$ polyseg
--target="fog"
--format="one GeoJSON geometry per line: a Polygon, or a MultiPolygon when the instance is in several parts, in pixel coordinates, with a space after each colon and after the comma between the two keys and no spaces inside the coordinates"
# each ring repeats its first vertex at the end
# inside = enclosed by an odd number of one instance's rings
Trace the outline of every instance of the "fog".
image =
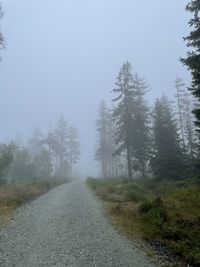
{"type": "Polygon", "coordinates": [[[21,135],[25,141],[38,125],[42,131],[47,132],[50,126],[55,124],[61,113],[65,114],[66,119],[78,129],[82,152],[79,173],[92,175],[97,172],[96,164],[93,160],[95,139],[95,123],[97,116],[97,108],[102,99],[109,101],[114,97],[110,92],[115,86],[115,81],[122,64],[127,60],[132,64],[133,68],[141,76],[145,78],[151,89],[147,96],[150,102],[163,93],[171,98],[175,95],[174,82],[176,75],[182,77],[185,83],[189,85],[190,77],[185,67],[181,65],[179,58],[185,56],[187,48],[182,38],[189,32],[187,25],[189,15],[185,12],[184,7],[188,1],[183,0],[169,1],[154,0],[150,1],[124,0],[126,1],[112,0],[94,1],[90,0],[80,1],[76,0],[72,1],[62,0],[55,1],[49,0],[9,0],[3,2],[4,17],[1,21],[1,29],[6,39],[6,50],[1,51],[2,60],[0,64],[1,96],[0,115],[1,127],[0,138],[1,142],[21,135]]]}

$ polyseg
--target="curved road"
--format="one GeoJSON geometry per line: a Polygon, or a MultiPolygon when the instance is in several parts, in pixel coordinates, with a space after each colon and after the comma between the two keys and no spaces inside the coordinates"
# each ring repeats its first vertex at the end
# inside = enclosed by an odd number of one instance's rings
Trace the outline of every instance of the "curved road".
{"type": "Polygon", "coordinates": [[[59,186],[55,188],[39,198],[23,207],[19,208],[13,220],[0,234],[0,266],[6,267],[7,266],[31,267],[48,266],[99,267],[155,267],[140,249],[132,244],[117,232],[109,223],[103,214],[101,205],[86,187],[84,182],[75,181],[68,184],[59,186]]]}

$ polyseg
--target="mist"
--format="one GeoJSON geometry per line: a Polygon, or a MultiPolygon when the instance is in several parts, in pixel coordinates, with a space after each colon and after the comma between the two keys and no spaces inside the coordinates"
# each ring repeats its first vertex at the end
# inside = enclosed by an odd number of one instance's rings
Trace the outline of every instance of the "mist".
{"type": "Polygon", "coordinates": [[[183,266],[200,266],[200,71],[200,0],[153,1],[141,0],[104,0],[98,1],[82,0],[0,0],[0,120],[1,124],[0,139],[0,266],[73,266],[77,267],[94,266],[100,267],[183,266]]]}
{"type": "Polygon", "coordinates": [[[186,48],[182,37],[187,35],[187,27],[188,15],[183,8],[187,1],[180,0],[173,2],[169,1],[163,2],[158,0],[150,1],[94,1],[89,0],[83,1],[19,0],[21,1],[10,0],[12,1],[3,1],[4,16],[1,22],[1,29],[6,39],[6,50],[1,52],[2,60],[0,64],[1,96],[0,118],[2,126],[0,136],[2,142],[20,135],[25,141],[38,125],[44,133],[52,126],[63,112],[67,120],[77,128],[79,133],[82,153],[80,165],[81,171],[89,175],[97,172],[97,167],[94,162],[95,122],[97,115],[97,108],[101,100],[109,101],[112,97],[110,91],[115,87],[115,80],[122,63],[129,59],[133,67],[146,81],[151,89],[147,96],[150,103],[164,92],[171,98],[175,93],[173,82],[177,74],[184,78],[184,82],[188,84],[190,80],[189,74],[179,61],[180,57],[186,54],[186,48]]]}

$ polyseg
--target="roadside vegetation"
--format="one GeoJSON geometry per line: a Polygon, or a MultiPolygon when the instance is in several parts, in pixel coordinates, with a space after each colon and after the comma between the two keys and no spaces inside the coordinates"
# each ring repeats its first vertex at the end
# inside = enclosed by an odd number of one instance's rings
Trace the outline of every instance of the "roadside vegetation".
{"type": "Polygon", "coordinates": [[[88,179],[87,183],[93,189],[99,197],[106,201],[109,212],[113,217],[113,221],[121,226],[127,233],[132,235],[136,234],[147,240],[152,244],[162,244],[194,266],[200,266],[200,141],[200,34],[200,19],[199,15],[200,9],[200,0],[191,0],[186,7],[186,11],[190,12],[192,16],[188,24],[192,31],[184,39],[190,49],[185,57],[180,60],[191,72],[192,80],[190,87],[186,86],[182,78],[177,76],[174,83],[174,91],[175,99],[169,99],[166,95],[162,95],[152,103],[148,103],[146,96],[149,91],[149,87],[144,79],[139,76],[134,68],[128,61],[123,64],[116,79],[115,86],[112,91],[113,95],[112,103],[101,102],[99,106],[98,115],[96,126],[97,139],[94,158],[99,165],[99,176],[105,179],[88,179]],[[125,178],[108,178],[106,177],[121,177],[125,178]]]}
{"type": "Polygon", "coordinates": [[[28,201],[30,201],[43,194],[50,189],[58,185],[65,183],[69,181],[68,179],[61,179],[49,178],[51,179],[46,179],[42,181],[40,180],[36,181],[22,182],[18,182],[6,184],[0,186],[0,227],[1,227],[8,223],[13,213],[18,206],[28,201]]]}
{"type": "Polygon", "coordinates": [[[12,141],[9,143],[4,143],[0,144],[0,226],[4,225],[8,220],[17,206],[25,202],[33,199],[42,194],[51,188],[60,184],[68,182],[71,178],[73,174],[73,166],[79,159],[80,153],[79,144],[77,140],[77,136],[76,129],[68,125],[63,115],[62,114],[55,127],[45,135],[37,127],[36,129],[28,140],[22,144],[21,140],[12,141]]]}
{"type": "Polygon", "coordinates": [[[159,244],[172,252],[172,255],[178,256],[194,266],[200,266],[200,184],[198,179],[187,179],[174,182],[166,180],[159,182],[153,179],[143,180],[135,180],[131,181],[125,178],[96,179],[92,178],[88,178],[87,182],[88,186],[94,190],[97,196],[105,202],[108,213],[112,216],[114,224],[120,227],[126,233],[130,236],[145,239],[156,249],[155,244],[159,244]]]}

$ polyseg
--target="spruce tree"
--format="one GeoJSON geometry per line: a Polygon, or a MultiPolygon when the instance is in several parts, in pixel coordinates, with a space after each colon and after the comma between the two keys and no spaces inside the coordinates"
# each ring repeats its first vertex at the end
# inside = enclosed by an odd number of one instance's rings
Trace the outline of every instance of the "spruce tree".
{"type": "Polygon", "coordinates": [[[186,152],[185,141],[184,131],[183,114],[183,106],[182,99],[184,92],[184,88],[185,84],[183,82],[181,78],[177,77],[175,81],[176,95],[175,95],[177,99],[178,113],[179,123],[181,135],[182,142],[183,144],[183,148],[184,152],[186,152]]]}
{"type": "Polygon", "coordinates": [[[97,137],[97,144],[95,154],[95,160],[99,162],[101,167],[101,174],[102,174],[104,178],[108,177],[112,175],[113,154],[113,146],[112,125],[112,118],[109,110],[106,105],[105,101],[101,101],[98,112],[98,119],[96,123],[97,137]]]}
{"type": "Polygon", "coordinates": [[[191,94],[187,91],[184,83],[182,79],[178,77],[176,78],[175,84],[177,92],[176,96],[177,98],[178,114],[178,118],[181,136],[185,157],[189,164],[191,169],[191,167],[192,163],[196,157],[197,155],[197,135],[195,131],[194,119],[194,115],[192,113],[193,105],[191,97],[191,94]]]}
{"type": "Polygon", "coordinates": [[[155,105],[153,113],[153,147],[151,163],[152,170],[155,176],[160,179],[178,179],[182,177],[184,168],[183,161],[183,154],[180,145],[180,140],[178,132],[177,127],[176,121],[173,115],[172,109],[170,105],[169,101],[164,95],[161,99],[157,99],[155,105]]]}
{"type": "Polygon", "coordinates": [[[135,171],[139,171],[144,179],[146,176],[147,160],[148,162],[150,151],[150,140],[149,113],[149,109],[144,99],[144,96],[146,92],[148,87],[146,85],[143,79],[140,79],[137,74],[134,77],[134,84],[135,86],[134,91],[132,111],[133,124],[132,127],[133,127],[132,136],[131,146],[133,161],[133,168],[135,171]]]}
{"type": "Polygon", "coordinates": [[[195,130],[194,120],[194,116],[191,111],[192,111],[192,101],[187,93],[185,93],[181,99],[184,119],[184,131],[186,143],[186,152],[191,164],[193,164],[193,162],[197,157],[198,151],[197,147],[199,146],[197,145],[198,141],[197,133],[195,130]]]}
{"type": "Polygon", "coordinates": [[[14,159],[14,155],[13,151],[15,150],[15,146],[14,143],[10,143],[9,145],[5,144],[0,144],[0,181],[1,183],[1,179],[6,175],[8,171],[10,166],[14,159]]]}
{"type": "Polygon", "coordinates": [[[35,131],[34,131],[32,136],[28,141],[28,148],[30,153],[32,157],[36,157],[34,156],[39,155],[42,150],[43,141],[44,137],[42,133],[39,128],[40,127],[36,127],[35,131]]]}
{"type": "Polygon", "coordinates": [[[200,15],[199,17],[200,9],[200,1],[198,0],[191,0],[186,7],[186,11],[192,12],[193,16],[188,23],[192,30],[189,35],[183,40],[187,41],[187,46],[193,49],[187,53],[187,57],[181,60],[188,68],[191,72],[192,76],[192,83],[190,89],[192,92],[197,101],[197,105],[193,111],[196,117],[196,123],[197,129],[199,133],[199,138],[200,136],[200,15]]]}
{"type": "Polygon", "coordinates": [[[64,177],[69,174],[69,164],[67,156],[68,154],[68,145],[67,147],[68,139],[68,124],[63,114],[62,114],[59,119],[57,125],[53,130],[54,142],[56,145],[55,149],[56,153],[56,172],[58,176],[64,177]]]}
{"type": "Polygon", "coordinates": [[[69,127],[68,129],[67,140],[68,138],[67,145],[67,157],[69,164],[69,173],[70,177],[72,177],[73,165],[77,163],[80,158],[80,145],[78,141],[78,134],[76,128],[72,127],[69,127]]]}
{"type": "Polygon", "coordinates": [[[144,99],[145,92],[146,94],[147,87],[143,79],[140,79],[137,74],[133,75],[132,72],[132,68],[129,62],[126,62],[122,67],[118,76],[116,85],[119,87],[113,90],[113,92],[119,94],[113,101],[115,102],[115,106],[113,115],[116,123],[116,144],[118,145],[117,154],[119,154],[126,150],[127,156],[128,176],[132,179],[132,171],[139,171],[143,177],[146,177],[146,172],[147,162],[149,158],[149,145],[150,141],[149,134],[149,110],[144,99]]]}
{"type": "Polygon", "coordinates": [[[132,112],[134,93],[135,86],[134,83],[134,77],[133,77],[131,64],[127,61],[122,67],[117,78],[116,86],[118,87],[111,91],[116,93],[117,97],[113,99],[115,106],[113,114],[116,124],[115,141],[118,147],[115,154],[120,154],[121,152],[126,151],[127,160],[128,174],[129,179],[132,179],[132,159],[131,155],[132,145],[133,123],[132,112]]]}

